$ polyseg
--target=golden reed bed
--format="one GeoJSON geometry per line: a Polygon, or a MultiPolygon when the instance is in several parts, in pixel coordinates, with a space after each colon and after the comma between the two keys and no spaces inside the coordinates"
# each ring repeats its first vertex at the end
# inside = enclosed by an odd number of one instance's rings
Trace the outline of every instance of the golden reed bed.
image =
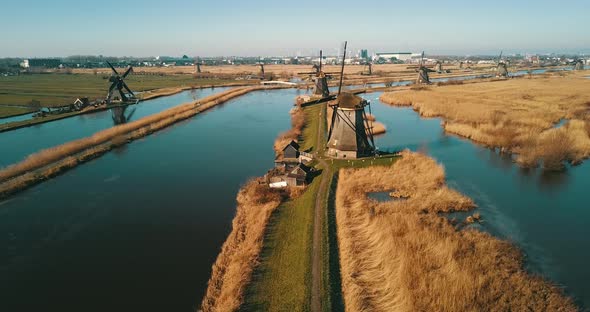
{"type": "Polygon", "coordinates": [[[434,86],[413,90],[384,93],[380,99],[387,104],[402,106],[411,106],[424,117],[443,117],[445,131],[462,136],[483,144],[518,154],[517,161],[521,166],[534,167],[540,164],[549,169],[560,169],[564,162],[578,163],[590,156],[590,79],[582,78],[589,73],[572,73],[564,76],[553,74],[531,79],[525,78],[479,83],[471,83],[462,85],[434,86]],[[553,127],[562,119],[570,120],[565,126],[558,128],[553,127]]]}
{"type": "Polygon", "coordinates": [[[404,151],[400,160],[388,167],[373,167],[358,169],[344,169],[340,170],[336,198],[336,214],[339,245],[343,295],[347,311],[576,311],[572,301],[561,293],[560,289],[543,280],[524,271],[520,252],[508,242],[497,239],[488,234],[469,228],[458,230],[442,213],[453,211],[467,211],[475,208],[472,200],[446,186],[444,169],[433,160],[423,155],[404,151]],[[377,202],[368,198],[367,192],[393,191],[409,199],[402,201],[377,202]]]}

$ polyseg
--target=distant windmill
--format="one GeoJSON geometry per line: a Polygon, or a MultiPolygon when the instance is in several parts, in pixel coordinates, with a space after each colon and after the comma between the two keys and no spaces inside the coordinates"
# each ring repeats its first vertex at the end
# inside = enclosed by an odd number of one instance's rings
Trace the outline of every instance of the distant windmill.
{"type": "Polygon", "coordinates": [[[195,64],[196,68],[196,73],[201,73],[202,71],[201,72],[201,67],[203,64],[200,58],[201,57],[197,57],[195,64]]]}
{"type": "Polygon", "coordinates": [[[361,75],[365,75],[370,76],[372,75],[372,62],[368,61],[364,62],[364,67],[362,72],[361,75]]]}
{"type": "Polygon", "coordinates": [[[347,43],[345,41],[339,88],[335,104],[331,105],[332,111],[332,117],[328,137],[328,156],[341,159],[354,159],[373,155],[375,151],[371,121],[368,120],[364,107],[368,107],[370,113],[370,103],[364,99],[351,93],[342,92],[342,80],[344,69],[344,62],[346,55],[346,47],[347,43]]]}
{"type": "Polygon", "coordinates": [[[118,93],[118,98],[122,102],[127,102],[131,101],[135,99],[135,95],[130,89],[124,81],[124,79],[134,70],[130,65],[122,76],[119,74],[112,64],[107,61],[107,63],[113,72],[110,77],[109,80],[111,83],[106,99],[106,103],[109,104],[118,99],[117,98],[116,94],[118,93]]]}
{"type": "Polygon", "coordinates": [[[459,63],[459,69],[463,69],[464,65],[464,63],[465,62],[461,61],[459,63]]]}
{"type": "Polygon", "coordinates": [[[321,95],[323,99],[324,98],[329,96],[329,91],[327,82],[327,78],[325,74],[322,70],[322,65],[323,53],[321,49],[320,52],[319,64],[317,67],[317,69],[315,77],[313,78],[314,82],[314,89],[313,93],[316,95],[321,95]]]}
{"type": "Polygon", "coordinates": [[[508,77],[508,70],[506,62],[505,63],[502,59],[502,52],[503,54],[502,50],[498,58],[496,70],[496,77],[508,77]]]}
{"type": "Polygon", "coordinates": [[[264,80],[265,79],[265,75],[264,64],[262,63],[257,64],[260,66],[261,80],[264,80]]]}
{"type": "Polygon", "coordinates": [[[575,61],[574,64],[573,70],[584,70],[584,64],[582,60],[579,59],[575,61]]]}
{"type": "Polygon", "coordinates": [[[424,63],[424,51],[423,51],[421,56],[420,63],[418,69],[418,74],[417,83],[420,84],[430,84],[429,76],[428,72],[434,72],[433,70],[426,67],[424,63]]]}
{"type": "Polygon", "coordinates": [[[439,73],[443,73],[443,72],[442,62],[441,61],[437,61],[435,67],[435,71],[439,73]]]}

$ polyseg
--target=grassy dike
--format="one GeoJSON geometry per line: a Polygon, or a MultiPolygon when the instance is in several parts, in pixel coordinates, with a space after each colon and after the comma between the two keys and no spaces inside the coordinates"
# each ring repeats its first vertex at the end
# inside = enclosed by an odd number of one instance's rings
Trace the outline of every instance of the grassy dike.
{"type": "Polygon", "coordinates": [[[337,172],[341,168],[391,164],[397,157],[387,157],[375,159],[348,161],[322,159],[326,140],[326,104],[304,107],[305,123],[302,138],[299,142],[302,151],[318,152],[320,160],[314,161],[315,166],[321,172],[313,181],[302,196],[282,204],[272,214],[265,235],[261,260],[254,274],[253,280],[247,288],[245,302],[240,311],[281,311],[287,308],[291,311],[312,311],[312,258],[313,232],[315,205],[318,199],[321,203],[319,225],[321,227],[319,293],[321,311],[342,311],[344,307],[341,293],[339,264],[336,231],[334,198],[337,184],[337,172]],[[322,190],[322,179],[327,179],[327,188],[322,190]]]}
{"type": "MultiPolygon", "coordinates": [[[[277,311],[290,307],[290,311],[310,311],[311,281],[311,253],[314,206],[321,182],[321,175],[318,175],[301,196],[293,200],[281,204],[271,217],[264,241],[261,262],[254,274],[253,280],[247,289],[246,301],[241,310],[246,311],[277,311]]],[[[320,121],[318,115],[322,109],[321,105],[304,108],[306,125],[303,131],[303,140],[299,142],[303,150],[314,149],[317,145],[317,133],[320,121]]]]}

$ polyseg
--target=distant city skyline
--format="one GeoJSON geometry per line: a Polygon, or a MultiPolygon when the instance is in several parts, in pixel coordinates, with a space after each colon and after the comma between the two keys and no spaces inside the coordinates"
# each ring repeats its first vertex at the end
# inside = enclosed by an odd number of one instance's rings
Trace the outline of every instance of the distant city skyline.
{"type": "Polygon", "coordinates": [[[175,0],[161,1],[130,0],[123,2],[108,0],[90,3],[70,0],[56,0],[48,2],[37,0],[14,1],[7,0],[0,12],[0,57],[60,57],[72,55],[92,55],[145,57],[162,55],[173,56],[280,56],[315,55],[320,48],[328,54],[334,54],[346,39],[349,43],[349,51],[367,49],[371,52],[422,51],[432,55],[495,55],[501,50],[508,54],[517,53],[590,53],[590,37],[586,33],[587,4],[583,0],[545,1],[516,1],[501,0],[482,3],[464,0],[440,1],[425,0],[418,3],[375,0],[371,2],[347,1],[251,1],[221,0],[202,3],[175,0]]]}

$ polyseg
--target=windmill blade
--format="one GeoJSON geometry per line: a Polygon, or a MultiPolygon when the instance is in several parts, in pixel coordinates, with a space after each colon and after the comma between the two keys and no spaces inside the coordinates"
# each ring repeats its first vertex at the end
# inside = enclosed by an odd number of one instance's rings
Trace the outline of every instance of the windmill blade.
{"type": "Polygon", "coordinates": [[[344,46],[344,51],[342,61],[341,73],[339,85],[338,94],[339,95],[341,94],[342,84],[343,83],[344,69],[345,61],[346,57],[347,41],[345,41],[344,46]]]}
{"type": "Polygon", "coordinates": [[[420,67],[424,66],[423,65],[424,55],[424,51],[422,51],[420,63],[420,67]]]}
{"type": "Polygon", "coordinates": [[[126,77],[129,73],[133,72],[133,68],[134,67],[130,66],[128,68],[122,76],[122,79],[126,78],[126,77]]]}
{"type": "Polygon", "coordinates": [[[497,63],[499,64],[501,61],[502,56],[503,52],[502,50],[500,54],[501,55],[499,55],[497,63]]]}
{"type": "Polygon", "coordinates": [[[106,62],[112,70],[116,75],[120,75],[119,74],[117,71],[110,62],[106,61],[106,62]]]}
{"type": "Polygon", "coordinates": [[[126,118],[127,121],[131,120],[132,117],[136,110],[136,107],[133,107],[131,111],[126,118]]]}
{"type": "Polygon", "coordinates": [[[123,88],[124,88],[133,96],[131,97],[135,97],[134,93],[133,93],[124,81],[121,81],[123,88]]]}
{"type": "Polygon", "coordinates": [[[118,82],[116,81],[114,81],[109,88],[108,93],[109,91],[109,95],[117,86],[118,82]]]}

